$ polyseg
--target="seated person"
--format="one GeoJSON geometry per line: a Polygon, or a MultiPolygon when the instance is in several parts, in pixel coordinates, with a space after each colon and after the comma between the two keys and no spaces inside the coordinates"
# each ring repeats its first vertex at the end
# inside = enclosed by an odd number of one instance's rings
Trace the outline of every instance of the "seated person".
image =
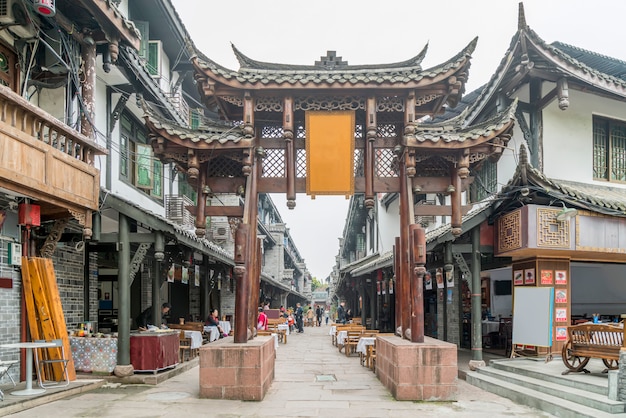
{"type": "MultiPolygon", "coordinates": [[[[152,306],[147,307],[135,320],[139,330],[143,331],[147,330],[149,324],[151,325],[153,313],[153,310],[152,306]]],[[[167,302],[162,304],[161,315],[161,322],[158,326],[162,328],[167,328],[167,322],[166,317],[172,306],[167,302]]]]}
{"type": "Polygon", "coordinates": [[[219,324],[219,317],[218,310],[214,309],[206,320],[205,325],[210,327],[212,326],[217,327],[218,330],[220,335],[219,338],[222,338],[228,336],[219,324]]]}
{"type": "Polygon", "coordinates": [[[259,306],[258,311],[259,313],[257,323],[257,329],[260,330],[265,330],[265,332],[268,328],[268,318],[264,311],[264,308],[260,307],[259,306]]]}

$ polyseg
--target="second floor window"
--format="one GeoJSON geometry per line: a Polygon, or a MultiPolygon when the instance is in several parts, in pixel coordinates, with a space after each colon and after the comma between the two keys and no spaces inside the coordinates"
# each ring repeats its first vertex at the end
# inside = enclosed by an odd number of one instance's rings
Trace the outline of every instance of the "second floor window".
{"type": "Polygon", "coordinates": [[[147,135],[144,126],[138,123],[133,117],[124,112],[121,119],[120,156],[120,178],[155,198],[162,199],[163,195],[162,187],[163,173],[163,166],[161,162],[155,158],[151,147],[148,143],[147,135]]]}
{"type": "Polygon", "coordinates": [[[626,182],[626,122],[619,121],[598,117],[593,117],[593,176],[595,180],[601,180],[626,182]]]}
{"type": "Polygon", "coordinates": [[[18,82],[17,81],[17,77],[16,56],[11,50],[4,46],[5,45],[0,44],[0,84],[9,87],[11,90],[16,91],[18,82]]]}

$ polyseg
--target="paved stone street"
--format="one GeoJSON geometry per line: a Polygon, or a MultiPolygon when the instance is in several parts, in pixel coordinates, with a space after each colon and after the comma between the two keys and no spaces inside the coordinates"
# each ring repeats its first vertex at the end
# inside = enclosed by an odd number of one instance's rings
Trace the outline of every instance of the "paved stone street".
{"type": "Polygon", "coordinates": [[[202,399],[198,397],[198,366],[155,386],[110,384],[95,390],[56,401],[12,415],[16,417],[175,417],[184,418],[204,416],[217,417],[404,417],[431,417],[551,417],[551,415],[525,406],[518,405],[506,399],[479,389],[459,380],[458,402],[396,402],[372,372],[361,366],[357,357],[348,358],[331,345],[328,326],[305,328],[305,334],[290,334],[287,345],[280,344],[277,353],[275,380],[265,398],[262,402],[250,402],[202,399]]]}

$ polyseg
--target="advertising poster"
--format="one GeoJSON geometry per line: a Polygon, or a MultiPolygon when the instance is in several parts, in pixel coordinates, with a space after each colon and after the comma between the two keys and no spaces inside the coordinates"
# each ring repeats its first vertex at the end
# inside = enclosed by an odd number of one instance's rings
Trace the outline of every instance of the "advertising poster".
{"type": "Polygon", "coordinates": [[[523,270],[516,270],[514,273],[514,285],[523,285],[524,283],[524,274],[523,270]]]}
{"type": "Polygon", "coordinates": [[[444,288],[443,273],[443,269],[441,268],[437,268],[436,271],[436,277],[437,287],[438,289],[442,289],[444,288]]]}
{"type": "Polygon", "coordinates": [[[524,271],[524,284],[535,284],[535,269],[527,269],[525,270],[524,271]]]}
{"type": "Polygon", "coordinates": [[[556,308],[555,311],[555,322],[567,322],[567,308],[556,308]]]}
{"type": "Polygon", "coordinates": [[[567,327],[556,327],[556,333],[555,340],[558,341],[566,341],[567,339],[567,327]]]}
{"type": "Polygon", "coordinates": [[[567,284],[567,272],[563,270],[557,270],[555,273],[555,284],[567,284]]]}
{"type": "Polygon", "coordinates": [[[555,303],[567,303],[567,290],[563,289],[556,289],[555,292],[555,303]]]}
{"type": "Polygon", "coordinates": [[[553,283],[553,272],[550,270],[541,270],[540,280],[540,284],[545,285],[552,285],[553,283]]]}
{"type": "Polygon", "coordinates": [[[432,290],[433,286],[432,285],[432,277],[430,273],[428,272],[427,271],[424,277],[424,289],[427,290],[432,290]]]}

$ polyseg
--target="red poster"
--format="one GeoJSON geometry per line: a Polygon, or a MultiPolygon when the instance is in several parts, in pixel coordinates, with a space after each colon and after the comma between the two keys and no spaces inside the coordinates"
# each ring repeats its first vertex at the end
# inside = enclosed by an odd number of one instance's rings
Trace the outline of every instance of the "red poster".
{"type": "Polygon", "coordinates": [[[533,269],[528,269],[524,270],[524,284],[535,284],[535,270],[533,269]]]}
{"type": "Polygon", "coordinates": [[[555,311],[555,322],[567,322],[567,308],[556,308],[555,311]]]}
{"type": "Polygon", "coordinates": [[[540,283],[543,285],[552,285],[553,283],[553,272],[550,270],[541,270],[540,283]]]}
{"type": "Polygon", "coordinates": [[[555,273],[555,284],[567,284],[567,272],[563,270],[557,270],[555,273]]]}
{"type": "Polygon", "coordinates": [[[555,303],[567,303],[567,290],[563,289],[556,289],[555,294],[555,303]]]}
{"type": "Polygon", "coordinates": [[[567,339],[567,327],[556,327],[556,333],[555,340],[558,341],[566,341],[567,339]]]}

